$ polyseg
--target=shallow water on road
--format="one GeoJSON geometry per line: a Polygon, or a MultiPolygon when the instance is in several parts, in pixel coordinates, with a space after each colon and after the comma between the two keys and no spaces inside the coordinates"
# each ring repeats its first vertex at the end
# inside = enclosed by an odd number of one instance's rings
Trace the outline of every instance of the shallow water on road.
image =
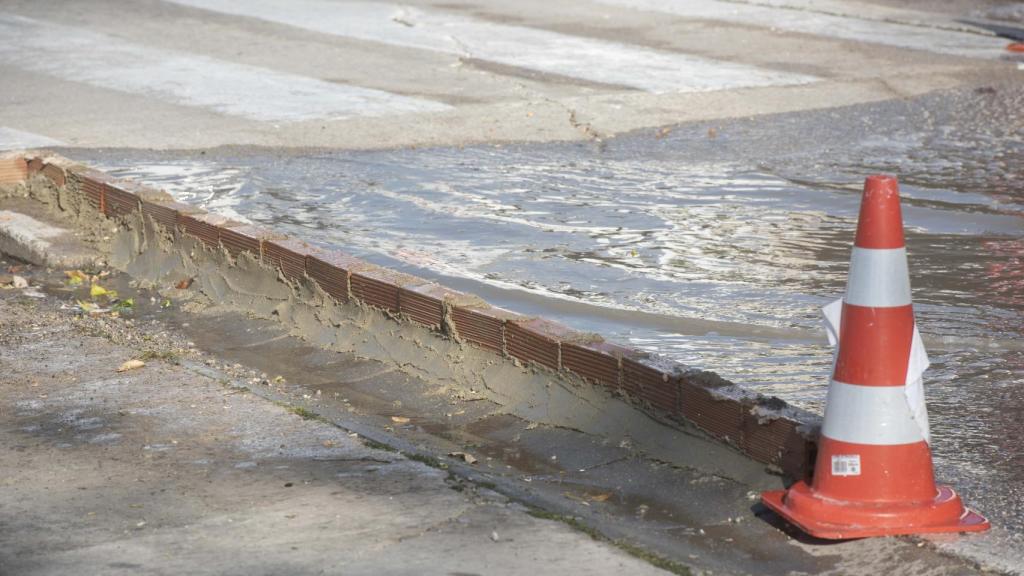
{"type": "Polygon", "coordinates": [[[1024,104],[1021,92],[995,88],[920,100],[678,128],[667,134],[639,133],[600,143],[356,152],[279,153],[258,151],[215,151],[204,154],[127,151],[68,151],[71,156],[164,188],[180,199],[234,217],[256,222],[481,295],[492,303],[524,313],[554,317],[570,325],[665,355],[820,412],[832,361],[817,310],[843,292],[864,175],[877,171],[900,175],[916,313],[933,364],[925,376],[939,475],[966,491],[998,524],[1024,529],[1024,425],[1024,342],[1021,318],[1024,311],[1024,130],[1015,112],[1024,104]]]}

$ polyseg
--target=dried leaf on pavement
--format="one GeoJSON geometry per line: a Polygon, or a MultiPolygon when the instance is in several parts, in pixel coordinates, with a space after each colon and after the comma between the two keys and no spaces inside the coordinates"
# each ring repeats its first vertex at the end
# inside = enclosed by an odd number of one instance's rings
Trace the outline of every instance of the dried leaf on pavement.
{"type": "Polygon", "coordinates": [[[78,306],[84,311],[88,313],[98,312],[102,311],[98,305],[94,303],[77,300],[78,306]]]}
{"type": "Polygon", "coordinates": [[[581,495],[570,492],[564,492],[563,495],[568,498],[589,506],[589,502],[605,502],[614,494],[610,493],[585,493],[581,495]]]}
{"type": "Polygon", "coordinates": [[[72,286],[79,285],[85,282],[88,278],[86,274],[80,270],[72,270],[68,271],[64,271],[65,276],[67,276],[68,280],[68,284],[72,286]]]}
{"type": "Polygon", "coordinates": [[[127,298],[119,301],[113,305],[112,309],[117,312],[122,312],[134,309],[134,298],[127,298]]]}
{"type": "Polygon", "coordinates": [[[469,464],[474,464],[477,462],[477,458],[465,452],[458,451],[449,453],[449,457],[459,458],[469,464]]]}
{"type": "Polygon", "coordinates": [[[112,300],[117,298],[117,292],[114,290],[109,290],[104,288],[98,284],[93,283],[90,289],[90,295],[92,298],[105,297],[112,300]]]}
{"type": "Polygon", "coordinates": [[[124,372],[144,367],[146,364],[142,361],[137,359],[133,359],[125,362],[117,369],[117,372],[124,372]]]}
{"type": "Polygon", "coordinates": [[[188,289],[192,284],[194,279],[190,277],[180,281],[176,284],[176,288],[181,290],[188,289]]]}

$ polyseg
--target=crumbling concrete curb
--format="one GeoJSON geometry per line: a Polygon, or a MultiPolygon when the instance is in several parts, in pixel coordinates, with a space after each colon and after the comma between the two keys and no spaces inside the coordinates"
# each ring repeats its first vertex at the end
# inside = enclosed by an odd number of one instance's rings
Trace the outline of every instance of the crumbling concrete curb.
{"type": "Polygon", "coordinates": [[[121,182],[105,174],[55,156],[28,154],[9,162],[14,167],[24,166],[25,179],[41,175],[58,188],[59,203],[72,205],[87,204],[93,212],[114,220],[138,217],[158,225],[172,240],[187,235],[213,250],[224,250],[234,259],[245,257],[277,270],[284,281],[311,282],[340,303],[357,302],[397,320],[420,324],[442,336],[468,343],[506,359],[558,374],[570,374],[610,390],[658,418],[693,424],[712,437],[734,447],[747,456],[795,478],[806,478],[812,471],[818,418],[777,399],[755,394],[709,372],[699,371],[645,352],[605,342],[600,336],[579,332],[549,320],[523,316],[491,306],[475,296],[461,293],[422,279],[376,266],[344,253],[321,249],[256,226],[243,225],[174,201],[165,193],[130,182],[121,182]]]}
{"type": "Polygon", "coordinates": [[[91,267],[103,261],[102,255],[76,238],[69,231],[49,225],[19,211],[0,210],[0,252],[33,264],[55,268],[77,269],[91,267]]]}

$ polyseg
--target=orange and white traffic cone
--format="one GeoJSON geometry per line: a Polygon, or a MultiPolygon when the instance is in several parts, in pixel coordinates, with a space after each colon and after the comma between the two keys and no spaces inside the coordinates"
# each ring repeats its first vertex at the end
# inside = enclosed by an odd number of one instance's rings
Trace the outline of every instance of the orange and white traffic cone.
{"type": "Polygon", "coordinates": [[[872,176],[866,179],[845,297],[824,308],[831,342],[838,345],[812,483],[798,482],[785,491],[764,492],[761,499],[765,505],[807,533],[818,538],[837,539],[919,533],[981,531],[990,528],[987,519],[965,507],[953,488],[935,485],[929,442],[929,432],[920,375],[929,364],[913,316],[897,181],[894,177],[872,176]]]}

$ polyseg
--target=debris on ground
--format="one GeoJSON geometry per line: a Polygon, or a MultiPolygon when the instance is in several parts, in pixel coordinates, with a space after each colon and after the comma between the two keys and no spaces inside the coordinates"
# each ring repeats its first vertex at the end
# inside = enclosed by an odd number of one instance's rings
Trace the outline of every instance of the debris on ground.
{"type": "Polygon", "coordinates": [[[477,458],[468,453],[459,451],[458,451],[448,453],[450,457],[458,458],[469,464],[475,464],[478,460],[477,458]]]}
{"type": "Polygon", "coordinates": [[[67,278],[67,282],[69,286],[74,286],[81,285],[87,281],[88,281],[88,277],[85,273],[80,270],[70,270],[63,272],[67,278]]]}
{"type": "Polygon", "coordinates": [[[77,305],[77,309],[88,315],[98,315],[110,312],[110,308],[105,308],[95,303],[81,300],[76,300],[77,305]]]}
{"type": "Polygon", "coordinates": [[[585,493],[580,495],[570,492],[564,492],[563,495],[568,498],[583,504],[589,506],[591,502],[604,502],[611,498],[612,493],[585,493]]]}
{"type": "Polygon", "coordinates": [[[116,371],[120,373],[144,367],[146,364],[141,360],[136,359],[132,359],[122,363],[116,371]]]}
{"type": "Polygon", "coordinates": [[[119,300],[112,305],[112,310],[116,312],[124,312],[130,310],[134,308],[134,298],[129,298],[127,299],[119,300]]]}
{"type": "Polygon", "coordinates": [[[108,290],[98,284],[93,283],[90,288],[90,297],[94,299],[102,297],[112,300],[117,298],[117,292],[113,290],[108,290]]]}

